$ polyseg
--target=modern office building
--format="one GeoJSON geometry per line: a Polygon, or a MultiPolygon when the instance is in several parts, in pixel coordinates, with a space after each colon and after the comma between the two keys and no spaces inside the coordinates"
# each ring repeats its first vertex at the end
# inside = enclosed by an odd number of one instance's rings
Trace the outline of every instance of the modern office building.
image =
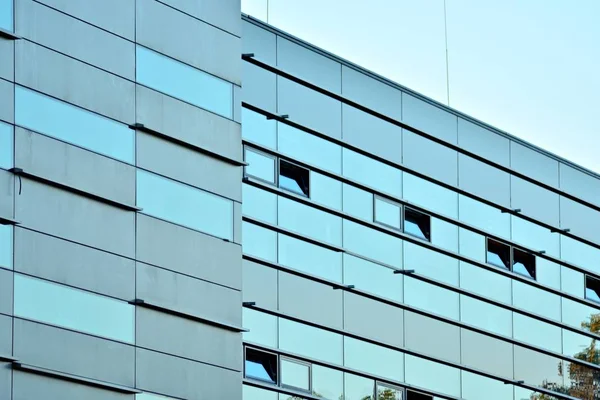
{"type": "Polygon", "coordinates": [[[300,399],[359,400],[484,400],[600,399],[600,176],[457,112],[240,13],[240,0],[0,0],[0,331],[0,400],[149,400],[170,399],[277,400],[300,399]]]}

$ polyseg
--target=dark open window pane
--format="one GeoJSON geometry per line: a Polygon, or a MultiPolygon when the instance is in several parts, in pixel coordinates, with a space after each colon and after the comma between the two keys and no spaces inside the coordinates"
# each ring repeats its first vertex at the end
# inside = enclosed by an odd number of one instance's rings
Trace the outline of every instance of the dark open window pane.
{"type": "Polygon", "coordinates": [[[273,384],[278,384],[277,373],[278,369],[277,362],[277,355],[271,353],[265,352],[250,348],[246,348],[245,373],[245,377],[256,379],[273,384]]]}
{"type": "Polygon", "coordinates": [[[510,270],[510,246],[505,244],[488,238],[487,241],[487,254],[486,259],[488,264],[491,264],[499,267],[503,267],[510,270]]]}
{"type": "Polygon", "coordinates": [[[586,275],[586,286],[585,295],[586,299],[594,301],[600,303],[600,280],[586,275]]]}
{"type": "Polygon", "coordinates": [[[429,241],[431,237],[431,233],[430,228],[431,227],[430,216],[411,209],[405,206],[404,217],[404,232],[412,235],[429,241]]]}
{"type": "Polygon", "coordinates": [[[536,260],[534,255],[532,254],[516,248],[513,248],[513,271],[522,275],[535,279],[536,277],[536,260]]]}
{"type": "Polygon", "coordinates": [[[309,197],[309,171],[306,169],[280,159],[279,187],[293,192],[302,195],[309,197]]]}
{"type": "Polygon", "coordinates": [[[429,395],[417,392],[412,392],[414,391],[407,390],[407,396],[406,400],[433,400],[433,397],[429,395]]]}

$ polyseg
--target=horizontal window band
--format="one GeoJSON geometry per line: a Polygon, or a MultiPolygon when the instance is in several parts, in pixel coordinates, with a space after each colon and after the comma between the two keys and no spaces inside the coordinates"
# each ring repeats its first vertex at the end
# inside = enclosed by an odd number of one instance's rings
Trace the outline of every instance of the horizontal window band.
{"type": "Polygon", "coordinates": [[[17,358],[11,356],[5,355],[0,355],[0,362],[16,362],[17,360],[17,358]]]}
{"type": "MultiPolygon", "coordinates": [[[[516,211],[517,209],[506,207],[498,204],[455,186],[436,180],[430,176],[417,171],[400,164],[395,163],[367,152],[358,147],[356,147],[318,132],[311,129],[285,119],[281,118],[277,115],[246,103],[242,102],[243,107],[261,114],[268,119],[275,119],[297,129],[301,130],[328,141],[393,167],[397,169],[411,174],[417,177],[464,196],[478,201],[484,204],[497,209],[501,212],[516,215],[525,220],[545,228],[553,232],[559,232],[567,236],[596,248],[600,250],[600,244],[576,235],[572,233],[567,229],[556,227],[516,211]]],[[[382,193],[383,197],[394,198],[388,194],[382,193]]],[[[267,150],[273,154],[273,150],[267,150]]],[[[255,146],[261,148],[260,146],[255,146]]]]}
{"type": "Polygon", "coordinates": [[[263,383],[259,381],[248,378],[242,378],[242,384],[245,385],[250,386],[287,395],[287,396],[291,396],[291,399],[300,400],[298,399],[309,400],[323,400],[323,397],[317,397],[313,395],[308,392],[297,391],[289,389],[284,387],[271,384],[263,383]]]}
{"type": "Polygon", "coordinates": [[[3,217],[0,216],[0,225],[19,225],[21,222],[11,218],[3,217]]]}
{"type": "Polygon", "coordinates": [[[27,172],[20,168],[15,167],[9,170],[9,171],[14,173],[17,177],[21,178],[22,177],[57,188],[85,197],[129,211],[137,212],[142,211],[142,208],[114,200],[95,194],[61,183],[33,174],[27,172]]]}
{"type": "Polygon", "coordinates": [[[249,330],[226,322],[218,321],[212,319],[200,317],[186,313],[174,310],[161,306],[147,302],[142,299],[137,298],[129,302],[129,304],[168,314],[182,318],[205,324],[214,326],[223,329],[235,332],[249,332],[249,330]]]}
{"type": "Polygon", "coordinates": [[[0,38],[3,38],[11,40],[18,40],[22,39],[22,37],[18,35],[17,36],[14,32],[1,28],[0,29],[0,38]]]}
{"type": "MultiPolygon", "coordinates": [[[[360,110],[368,114],[416,134],[488,165],[519,178],[593,209],[600,212],[600,206],[594,204],[535,179],[526,174],[521,173],[510,168],[489,160],[477,154],[464,149],[454,144],[445,141],[427,133],[367,107],[345,97],[329,91],[268,64],[251,57],[242,57],[243,60],[268,71],[329,97],[360,110]]],[[[562,160],[550,156],[546,153],[541,153],[552,158],[559,162],[569,165],[579,170],[589,176],[600,177],[592,175],[586,171],[582,171],[582,168],[566,160],[562,160]]],[[[398,165],[361,149],[361,153],[377,159],[390,165],[398,165]]],[[[508,137],[509,135],[499,134],[508,138],[513,141],[519,142],[518,138],[512,137],[508,137]]],[[[483,126],[483,128],[495,134],[499,133],[483,126]]],[[[518,144],[525,143],[527,147],[532,146],[524,141],[518,144]]],[[[344,142],[340,141],[346,147],[350,147],[344,142]]],[[[475,121],[476,124],[481,126],[481,122],[475,121]]],[[[283,120],[274,115],[274,119],[283,120]]],[[[326,136],[327,140],[333,141],[331,138],[326,136]]],[[[407,90],[397,89],[402,92],[407,90]]]]}
{"type": "Polygon", "coordinates": [[[150,134],[183,147],[187,148],[227,163],[236,166],[244,166],[248,165],[246,162],[234,159],[198,146],[174,137],[152,129],[147,127],[142,123],[136,123],[129,125],[130,129],[139,131],[150,134]]]}
{"type": "Polygon", "coordinates": [[[12,362],[12,368],[16,370],[50,377],[64,380],[85,385],[122,393],[129,394],[138,394],[143,392],[139,390],[131,387],[129,387],[110,383],[66,373],[61,372],[49,369],[21,363],[19,362],[12,362]]]}
{"type": "MultiPolygon", "coordinates": [[[[425,310],[414,307],[407,304],[383,298],[365,291],[344,285],[340,285],[333,282],[304,273],[281,265],[268,262],[268,261],[244,255],[244,259],[272,268],[336,288],[336,286],[340,286],[351,293],[417,314],[454,326],[521,347],[559,359],[587,367],[588,368],[600,371],[600,365],[595,364],[569,356],[532,345],[518,340],[485,330],[481,328],[442,316],[431,313],[425,310]]],[[[344,331],[326,327],[291,316],[284,316],[284,318],[322,329],[347,336],[355,336],[356,339],[365,340],[363,337],[350,333],[339,333],[344,331]]],[[[262,308],[254,303],[244,303],[244,307],[254,309],[274,315],[281,316],[278,312],[262,308]]],[[[524,313],[518,310],[512,311],[546,322],[534,314],[524,313]]],[[[386,347],[389,346],[384,343],[373,340],[371,343],[386,347]]],[[[594,340],[599,339],[587,331],[589,337],[594,340]]],[[[483,297],[476,295],[472,297],[483,301],[483,297]]],[[[555,321],[552,325],[565,328],[555,321]]],[[[575,328],[572,330],[578,333],[582,333],[575,328]]],[[[394,346],[389,348],[396,349],[394,346]]]]}

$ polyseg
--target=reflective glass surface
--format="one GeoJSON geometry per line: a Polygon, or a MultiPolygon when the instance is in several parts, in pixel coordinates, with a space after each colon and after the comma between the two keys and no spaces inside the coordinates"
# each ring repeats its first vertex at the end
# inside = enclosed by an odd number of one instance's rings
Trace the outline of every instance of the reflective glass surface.
{"type": "Polygon", "coordinates": [[[465,256],[481,262],[485,262],[486,258],[486,237],[463,228],[459,228],[459,253],[465,256]]]}
{"type": "Polygon", "coordinates": [[[502,308],[493,305],[464,295],[460,295],[460,317],[462,322],[482,329],[508,337],[512,337],[512,311],[502,308]]]}
{"type": "Polygon", "coordinates": [[[351,179],[380,191],[388,193],[397,197],[402,197],[402,172],[395,168],[345,148],[343,150],[343,175],[351,179]]]}
{"type": "Polygon", "coordinates": [[[344,395],[343,400],[373,400],[374,393],[375,389],[375,381],[371,379],[366,378],[348,373],[344,373],[344,395]]]}
{"type": "Polygon", "coordinates": [[[561,235],[560,241],[561,247],[561,258],[566,261],[598,274],[600,274],[600,249],[595,248],[571,238],[566,236],[561,235]]]}
{"type": "Polygon", "coordinates": [[[527,383],[551,390],[559,391],[563,386],[563,366],[561,360],[538,352],[517,346],[514,347],[515,363],[515,368],[514,379],[519,380],[523,380],[527,383]]]}
{"type": "Polygon", "coordinates": [[[242,308],[242,319],[244,328],[248,329],[248,332],[243,332],[243,340],[275,348],[278,348],[278,318],[272,315],[253,310],[246,308],[242,308]]]}
{"type": "Polygon", "coordinates": [[[278,139],[278,150],[283,153],[293,158],[332,172],[337,174],[341,174],[342,158],[342,151],[340,146],[328,141],[283,123],[277,123],[278,139]]]}
{"type": "Polygon", "coordinates": [[[435,280],[447,283],[451,285],[458,286],[459,282],[459,263],[457,259],[442,254],[412,243],[404,242],[404,269],[414,269],[417,274],[427,276],[435,280]]]}
{"type": "Polygon", "coordinates": [[[513,248],[513,252],[512,271],[519,274],[531,279],[536,280],[536,257],[532,254],[517,248],[513,248]]]}
{"type": "Polygon", "coordinates": [[[336,400],[343,399],[343,372],[341,371],[328,368],[313,364],[312,367],[312,392],[314,396],[330,400],[336,400]]]}
{"type": "Polygon", "coordinates": [[[562,349],[561,328],[523,315],[515,312],[513,315],[513,337],[518,340],[555,352],[560,353],[562,349]]]}
{"type": "Polygon", "coordinates": [[[278,393],[275,391],[271,391],[250,386],[246,385],[243,385],[243,394],[242,396],[243,400],[278,400],[278,393]]]}
{"type": "Polygon", "coordinates": [[[590,276],[586,276],[585,298],[589,300],[593,301],[600,304],[600,280],[597,279],[590,276]]]}
{"type": "Polygon", "coordinates": [[[403,195],[405,200],[433,211],[454,218],[458,218],[458,194],[433,183],[417,177],[405,172],[403,174],[403,195]]]}
{"type": "Polygon", "coordinates": [[[273,262],[277,262],[277,234],[276,232],[248,222],[242,222],[242,239],[243,253],[261,258],[273,262]]]}
{"type": "Polygon", "coordinates": [[[402,301],[403,285],[403,275],[394,275],[391,269],[345,253],[343,254],[344,278],[344,284],[353,285],[358,289],[373,293],[379,296],[391,299],[400,302],[402,301]]]}
{"type": "Polygon", "coordinates": [[[381,198],[375,197],[375,221],[388,226],[399,230],[401,226],[401,207],[399,204],[388,201],[381,198]]]}
{"type": "Polygon", "coordinates": [[[140,393],[135,395],[135,400],[172,400],[173,398],[163,396],[149,393],[140,393]]]}
{"type": "Polygon", "coordinates": [[[536,257],[536,280],[540,283],[544,285],[548,286],[557,290],[561,290],[561,265],[540,257],[536,257]]]}
{"type": "Polygon", "coordinates": [[[342,365],[343,340],[341,335],[281,318],[279,320],[279,347],[280,349],[315,359],[340,365],[342,365]]]}
{"type": "Polygon", "coordinates": [[[283,234],[279,234],[278,241],[278,262],[283,265],[317,276],[330,280],[338,282],[342,282],[342,253],[330,250],[283,234]]]}
{"type": "Polygon", "coordinates": [[[16,274],[14,274],[14,312],[15,316],[39,321],[113,339],[131,343],[135,341],[135,333],[134,306],[125,302],[42,280],[16,274]]]}
{"type": "Polygon", "coordinates": [[[343,224],[343,230],[344,248],[361,255],[380,262],[399,268],[402,266],[402,240],[387,234],[353,222],[344,219],[343,224]]]}
{"type": "Polygon", "coordinates": [[[245,139],[272,149],[276,149],[276,143],[277,139],[276,132],[276,124],[275,120],[269,120],[263,115],[242,107],[241,111],[242,123],[242,137],[245,139]]]}
{"type": "Polygon", "coordinates": [[[600,310],[565,298],[562,298],[562,322],[571,326],[589,331],[593,331],[598,328],[596,322],[600,317],[600,310]]]}
{"type": "Polygon", "coordinates": [[[432,244],[453,252],[458,253],[459,240],[458,237],[458,226],[431,216],[431,240],[432,244]]]}
{"type": "Polygon", "coordinates": [[[142,207],[144,213],[219,237],[228,240],[233,240],[233,202],[227,199],[175,181],[138,169],[137,174],[137,206],[142,207]]]}
{"type": "Polygon", "coordinates": [[[310,385],[311,369],[310,364],[300,362],[282,357],[280,359],[281,383],[282,385],[291,387],[295,389],[310,391],[310,385]]]}
{"type": "Polygon", "coordinates": [[[312,171],[310,173],[310,196],[313,201],[339,211],[342,211],[342,183],[337,180],[312,171]]]}
{"type": "Polygon", "coordinates": [[[245,147],[244,152],[245,160],[248,164],[245,168],[245,173],[246,175],[261,179],[267,182],[275,183],[275,177],[276,161],[274,157],[247,147],[245,147]]]}
{"type": "Polygon", "coordinates": [[[0,168],[9,169],[13,167],[13,154],[14,150],[13,143],[13,129],[12,125],[6,124],[0,121],[0,168]]]}
{"type": "Polygon", "coordinates": [[[511,269],[511,250],[510,246],[504,243],[487,238],[487,249],[486,262],[492,265],[509,270],[511,269]]]}
{"type": "Polygon", "coordinates": [[[582,298],[584,295],[584,289],[585,285],[584,278],[584,274],[565,266],[561,266],[561,290],[569,294],[582,298]]]}
{"type": "Polygon", "coordinates": [[[511,304],[511,279],[496,273],[472,264],[460,261],[460,286],[464,289],[478,294],[497,301],[503,302],[507,304],[511,304]]]}
{"type": "MultiPolygon", "coordinates": [[[[562,332],[563,348],[562,352],[566,355],[572,357],[594,364],[600,364],[600,346],[597,341],[592,338],[571,331],[563,328],[562,332]]],[[[599,333],[600,327],[596,326],[595,333],[599,333]]],[[[597,317],[595,322],[600,321],[597,317]]]]}
{"type": "Polygon", "coordinates": [[[233,85],[226,81],[153,51],[141,46],[136,46],[136,78],[137,82],[164,93],[228,118],[233,118],[233,85]]]}
{"type": "Polygon", "coordinates": [[[276,225],[277,223],[277,195],[275,194],[247,184],[242,184],[242,196],[243,200],[242,205],[242,214],[276,225]]]}
{"type": "Polygon", "coordinates": [[[426,389],[453,396],[460,397],[460,371],[461,370],[410,355],[405,356],[406,383],[426,389]]]}
{"type": "Polygon", "coordinates": [[[483,230],[502,237],[510,238],[510,214],[502,213],[499,209],[489,206],[478,201],[459,194],[459,216],[460,220],[483,230]]]}
{"type": "Polygon", "coordinates": [[[15,123],[24,127],[117,159],[129,163],[134,163],[135,132],[125,125],[99,115],[19,86],[15,86],[15,123]]]}
{"type": "Polygon", "coordinates": [[[0,267],[11,269],[13,268],[13,226],[9,225],[0,225],[0,267]]]}
{"type": "Polygon", "coordinates": [[[537,288],[525,283],[517,281],[513,281],[513,305],[518,308],[552,319],[559,321],[561,320],[561,297],[544,290],[537,288]]]}
{"type": "Polygon", "coordinates": [[[586,366],[566,361],[563,361],[563,371],[566,393],[578,399],[597,399],[599,395],[599,391],[598,387],[600,379],[599,371],[586,366]]]}
{"type": "Polygon", "coordinates": [[[463,371],[461,375],[462,385],[462,398],[466,400],[479,400],[483,397],[487,400],[503,400],[512,399],[513,393],[513,386],[505,384],[501,381],[465,371],[463,371]]]}
{"type": "Polygon", "coordinates": [[[307,169],[281,159],[279,161],[279,171],[278,184],[280,188],[287,190],[306,197],[310,197],[310,173],[307,169]]]}
{"type": "Polygon", "coordinates": [[[344,341],[344,365],[350,368],[397,381],[403,381],[404,377],[404,354],[394,350],[345,336],[344,341]]]}
{"type": "Polygon", "coordinates": [[[430,216],[417,211],[411,209],[405,206],[404,211],[404,217],[403,226],[404,232],[417,237],[421,239],[429,241],[431,238],[431,220],[430,216]]]}
{"type": "Polygon", "coordinates": [[[368,221],[373,221],[373,194],[371,193],[344,183],[343,186],[343,211],[346,213],[358,218],[368,221]]]}
{"type": "Polygon", "coordinates": [[[560,249],[559,236],[555,233],[550,232],[550,230],[541,226],[525,220],[519,217],[511,216],[511,220],[512,240],[523,245],[532,250],[536,251],[544,250],[547,254],[555,257],[559,256],[560,249]]]}
{"type": "Polygon", "coordinates": [[[278,384],[278,367],[277,363],[278,357],[276,354],[262,351],[251,348],[246,348],[245,353],[245,363],[244,367],[245,377],[253,379],[257,379],[270,384],[278,384]]]}
{"type": "Polygon", "coordinates": [[[342,219],[339,217],[289,199],[280,196],[278,202],[278,218],[279,226],[312,238],[331,244],[338,246],[342,246],[342,219]]]}
{"type": "Polygon", "coordinates": [[[0,0],[0,28],[4,29],[8,31],[13,31],[13,0],[0,0]]]}
{"type": "Polygon", "coordinates": [[[404,302],[417,308],[424,310],[456,320],[459,320],[459,295],[455,292],[444,289],[407,276],[404,276],[404,302]]]}
{"type": "Polygon", "coordinates": [[[377,389],[376,400],[403,400],[403,390],[398,388],[382,384],[377,384],[377,389]]]}

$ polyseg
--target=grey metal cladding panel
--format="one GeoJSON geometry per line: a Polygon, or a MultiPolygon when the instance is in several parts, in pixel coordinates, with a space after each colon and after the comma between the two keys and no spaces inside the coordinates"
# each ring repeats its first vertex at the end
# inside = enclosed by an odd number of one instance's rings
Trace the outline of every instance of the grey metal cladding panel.
{"type": "Polygon", "coordinates": [[[57,282],[127,300],[133,299],[135,295],[135,262],[131,260],[36,232],[15,227],[15,238],[14,269],[17,271],[51,280],[57,282]]]}
{"type": "Polygon", "coordinates": [[[594,177],[565,164],[561,163],[559,168],[560,184],[561,189],[566,192],[574,195],[586,201],[600,206],[600,179],[594,177]]]}
{"type": "Polygon", "coordinates": [[[518,143],[511,141],[510,147],[511,151],[511,168],[534,179],[557,188],[559,187],[559,171],[558,162],[546,155],[524,146],[518,143]]]}
{"type": "Polygon", "coordinates": [[[246,260],[243,260],[242,268],[243,274],[243,291],[243,301],[254,302],[262,308],[277,310],[278,306],[278,270],[246,260]]]}
{"type": "Polygon", "coordinates": [[[559,195],[517,177],[511,176],[511,208],[520,208],[525,215],[530,216],[538,220],[554,226],[559,226],[559,195]]]}
{"type": "Polygon", "coordinates": [[[428,134],[453,144],[457,144],[458,119],[456,115],[435,106],[406,93],[403,93],[402,104],[402,112],[403,122],[412,127],[420,130],[428,134]]]}
{"type": "Polygon", "coordinates": [[[69,57],[27,41],[21,40],[16,43],[16,71],[15,82],[73,104],[126,123],[131,123],[135,116],[135,84],[129,81],[69,57]]]}
{"type": "Polygon", "coordinates": [[[136,85],[136,122],[143,124],[147,127],[166,135],[196,146],[206,149],[233,159],[242,160],[241,137],[241,125],[232,121],[142,86],[136,85]]]}
{"type": "Polygon", "coordinates": [[[6,39],[0,37],[0,78],[6,79],[10,81],[14,81],[14,49],[15,41],[6,39]]]}
{"type": "Polygon", "coordinates": [[[229,32],[237,36],[241,36],[241,20],[240,16],[241,4],[240,0],[221,0],[217,1],[211,0],[161,0],[162,2],[209,23],[229,32]]]}
{"type": "Polygon", "coordinates": [[[314,51],[278,36],[277,39],[277,66],[281,69],[297,77],[336,94],[341,94],[341,64],[314,51]]]}
{"type": "MultiPolygon", "coordinates": [[[[134,232],[135,212],[126,211],[104,203],[23,178],[22,183],[22,193],[16,199],[16,216],[23,226],[80,243],[130,257],[134,257],[134,232]]],[[[89,177],[94,180],[94,175],[89,177]]]]}
{"type": "Polygon", "coordinates": [[[242,53],[253,53],[255,59],[270,65],[276,65],[277,37],[275,34],[246,21],[242,21],[242,53]]]}
{"type": "Polygon", "coordinates": [[[560,196],[560,226],[564,229],[570,229],[572,234],[577,235],[600,244],[600,232],[597,227],[600,226],[600,212],[599,212],[581,204],[560,196]]]}
{"type": "Polygon", "coordinates": [[[397,163],[402,163],[402,129],[397,126],[380,119],[346,104],[342,104],[342,137],[345,142],[376,155],[397,163]]]}
{"type": "Polygon", "coordinates": [[[275,74],[252,64],[243,61],[242,66],[242,78],[243,82],[242,89],[242,101],[273,113],[277,113],[277,105],[276,101],[277,91],[277,78],[275,74]]]}
{"type": "Polygon", "coordinates": [[[510,207],[510,176],[509,174],[487,164],[483,163],[465,155],[459,154],[459,187],[478,196],[506,207],[510,207]]]}
{"type": "Polygon", "coordinates": [[[402,92],[397,89],[378,80],[346,66],[342,66],[342,92],[343,96],[373,110],[399,121],[402,119],[402,92]]]}
{"type": "Polygon", "coordinates": [[[239,371],[242,371],[242,337],[241,333],[224,330],[220,328],[160,312],[142,308],[137,308],[136,313],[136,345],[142,347],[214,365],[239,371]]]}
{"type": "Polygon", "coordinates": [[[344,292],[344,330],[351,332],[397,346],[404,346],[403,310],[399,308],[374,300],[361,296],[352,293],[344,292]],[[382,330],[382,323],[386,325],[382,330]]]}
{"type": "Polygon", "coordinates": [[[241,203],[233,202],[234,220],[234,226],[233,239],[234,243],[241,245],[242,241],[242,210],[241,203]]]}
{"type": "Polygon", "coordinates": [[[13,219],[14,213],[14,184],[15,178],[13,174],[5,170],[0,169],[0,216],[13,219]]]}
{"type": "Polygon", "coordinates": [[[28,400],[33,397],[21,398],[16,397],[11,397],[12,391],[12,376],[13,378],[11,363],[6,363],[0,362],[0,400],[11,400],[15,399],[24,400],[28,400]]]}
{"type": "Polygon", "coordinates": [[[508,167],[510,163],[510,140],[494,132],[461,118],[458,118],[458,144],[461,148],[478,155],[498,164],[508,167]]]}
{"type": "Polygon", "coordinates": [[[512,378],[513,374],[513,344],[493,338],[488,336],[464,329],[461,329],[461,359],[463,364],[490,373],[500,376],[512,378]]]}
{"type": "Polygon", "coordinates": [[[237,122],[241,123],[241,86],[234,85],[233,88],[233,118],[235,122],[237,122]]]}
{"type": "Polygon", "coordinates": [[[222,285],[241,290],[242,264],[242,257],[241,246],[183,227],[144,215],[138,213],[136,233],[137,259],[141,261],[222,285]]]}
{"type": "Polygon", "coordinates": [[[134,400],[134,395],[126,394],[71,382],[64,380],[15,370],[13,380],[13,400],[29,400],[33,399],[56,400],[134,400]]]}
{"type": "Polygon", "coordinates": [[[279,114],[288,114],[290,120],[321,133],[334,138],[341,139],[341,102],[332,98],[307,88],[301,85],[279,76],[277,78],[277,109],[279,114]]]}
{"type": "Polygon", "coordinates": [[[68,0],[36,0],[75,17],[107,30],[113,33],[133,41],[135,32],[135,0],[103,0],[99,2],[95,0],[80,0],[76,1],[68,0]]]}
{"type": "Polygon", "coordinates": [[[89,378],[127,386],[134,386],[134,347],[128,345],[33,322],[14,318],[14,357],[23,363],[89,378]]]}
{"type": "Polygon", "coordinates": [[[165,308],[199,317],[240,326],[241,322],[241,292],[207,282],[137,262],[136,297],[165,308]]]}
{"type": "Polygon", "coordinates": [[[427,139],[407,130],[402,130],[403,134],[403,147],[402,149],[404,165],[416,171],[432,177],[445,183],[455,186],[458,184],[457,179],[458,172],[457,161],[457,151],[451,149],[445,146],[427,139]]]}
{"type": "Polygon", "coordinates": [[[4,314],[13,315],[13,272],[5,269],[0,269],[0,313],[4,314]]]}
{"type": "Polygon", "coordinates": [[[4,315],[0,315],[0,356],[8,356],[12,355],[12,317],[4,315]]]}
{"type": "Polygon", "coordinates": [[[131,80],[135,80],[135,45],[131,42],[31,0],[15,0],[15,17],[16,34],[37,43],[126,78],[131,80]]]}
{"type": "Polygon", "coordinates": [[[419,314],[406,311],[404,315],[405,319],[405,346],[409,349],[420,352],[424,354],[432,355],[438,358],[455,362],[460,362],[460,329],[456,326],[445,323],[435,319],[426,317],[419,314]]]}
{"type": "Polygon", "coordinates": [[[185,399],[194,400],[217,399],[238,400],[242,399],[241,373],[160,353],[138,348],[136,352],[136,378],[137,387],[141,389],[185,399]]]}
{"type": "Polygon", "coordinates": [[[190,149],[178,145],[166,140],[138,131],[136,137],[136,162],[138,167],[144,168],[220,195],[236,201],[241,202],[241,190],[242,168],[190,149]]]}
{"type": "Polygon", "coordinates": [[[279,310],[297,317],[323,325],[329,326],[338,329],[342,329],[343,323],[342,290],[333,290],[331,286],[327,286],[307,279],[283,272],[279,270],[279,281],[278,292],[279,310]]]}
{"type": "Polygon", "coordinates": [[[135,168],[129,165],[54,139],[17,127],[15,131],[15,166],[22,168],[25,172],[96,195],[119,202],[131,205],[135,204],[135,168]]]}
{"type": "Polygon", "coordinates": [[[136,42],[200,69],[239,85],[241,84],[241,39],[154,0],[137,0],[136,15],[136,42]]]}
{"type": "Polygon", "coordinates": [[[5,80],[0,79],[0,120],[2,120],[10,123],[14,123],[14,84],[9,82],[5,80]]]}

